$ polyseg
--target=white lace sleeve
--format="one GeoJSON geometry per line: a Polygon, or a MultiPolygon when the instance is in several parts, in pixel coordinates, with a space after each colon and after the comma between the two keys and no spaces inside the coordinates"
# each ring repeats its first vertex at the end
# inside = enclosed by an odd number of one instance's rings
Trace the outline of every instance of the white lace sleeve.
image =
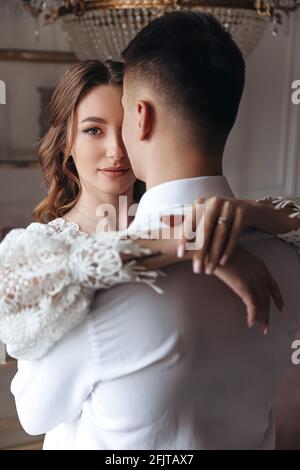
{"type": "MultiPolygon", "coordinates": [[[[296,198],[288,199],[283,197],[273,198],[269,196],[262,199],[258,199],[257,202],[265,203],[274,205],[275,209],[280,210],[278,209],[288,208],[292,210],[292,214],[288,217],[295,218],[300,218],[300,198],[296,198]]],[[[297,252],[300,262],[300,229],[284,234],[277,235],[278,237],[293,245],[297,252]]]]}
{"type": "Polygon", "coordinates": [[[0,245],[0,340],[6,344],[8,353],[18,359],[32,360],[41,358],[64,335],[86,318],[96,289],[108,288],[114,285],[126,282],[144,282],[156,288],[154,284],[158,273],[140,270],[134,261],[123,264],[120,253],[130,253],[136,258],[149,253],[150,249],[144,249],[127,240],[122,241],[110,234],[87,236],[80,236],[72,224],[60,230],[50,225],[32,224],[26,229],[16,229],[10,232],[0,245]]]}

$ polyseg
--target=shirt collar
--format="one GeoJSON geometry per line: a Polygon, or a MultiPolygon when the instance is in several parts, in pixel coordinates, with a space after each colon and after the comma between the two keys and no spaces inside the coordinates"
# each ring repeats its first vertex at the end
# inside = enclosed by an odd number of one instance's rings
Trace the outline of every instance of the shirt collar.
{"type": "Polygon", "coordinates": [[[222,176],[207,176],[184,179],[172,180],[153,187],[146,192],[141,199],[136,213],[135,222],[139,221],[147,215],[157,212],[164,212],[173,207],[192,204],[197,197],[201,197],[208,198],[213,196],[228,197],[235,197],[226,178],[227,177],[222,176]]]}

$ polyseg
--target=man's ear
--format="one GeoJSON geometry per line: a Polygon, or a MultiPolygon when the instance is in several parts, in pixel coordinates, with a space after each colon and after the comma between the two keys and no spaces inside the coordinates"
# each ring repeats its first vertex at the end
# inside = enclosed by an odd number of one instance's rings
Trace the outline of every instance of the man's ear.
{"type": "Polygon", "coordinates": [[[153,110],[151,105],[149,102],[140,100],[137,104],[138,121],[139,129],[139,134],[140,140],[146,140],[150,135],[153,128],[153,110]]]}

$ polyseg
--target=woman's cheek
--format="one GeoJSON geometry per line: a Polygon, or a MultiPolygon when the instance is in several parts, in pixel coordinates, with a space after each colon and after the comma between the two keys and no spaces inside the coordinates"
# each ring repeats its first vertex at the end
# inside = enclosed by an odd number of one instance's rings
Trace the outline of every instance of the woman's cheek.
{"type": "Polygon", "coordinates": [[[95,145],[92,143],[88,141],[90,140],[86,139],[80,139],[77,143],[75,150],[76,154],[76,159],[79,163],[83,162],[86,166],[87,162],[92,160],[93,156],[96,158],[97,152],[96,154],[95,145]]]}

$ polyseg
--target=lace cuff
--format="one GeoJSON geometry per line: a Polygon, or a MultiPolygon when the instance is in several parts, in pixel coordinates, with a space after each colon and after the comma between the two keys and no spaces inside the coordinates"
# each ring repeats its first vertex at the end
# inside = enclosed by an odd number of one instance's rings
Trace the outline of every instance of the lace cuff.
{"type": "MultiPolygon", "coordinates": [[[[293,218],[300,218],[300,199],[298,198],[287,199],[282,197],[274,198],[269,196],[255,201],[257,202],[274,205],[277,210],[288,208],[294,212],[288,217],[293,218]]],[[[278,237],[293,245],[295,247],[300,262],[300,229],[287,233],[278,235],[278,237]]]]}
{"type": "Polygon", "coordinates": [[[292,210],[294,212],[288,217],[295,218],[300,218],[300,198],[296,198],[288,199],[282,197],[274,198],[268,196],[266,197],[261,199],[257,199],[256,202],[264,203],[274,205],[276,210],[277,209],[281,209],[288,208],[292,210]]]}
{"type": "Polygon", "coordinates": [[[0,340],[6,344],[8,353],[15,358],[29,360],[38,359],[45,355],[60,338],[85,319],[96,289],[108,288],[114,285],[126,282],[145,282],[159,292],[162,291],[154,284],[159,272],[144,270],[138,266],[135,259],[128,263],[123,263],[120,254],[125,253],[135,258],[150,254],[151,250],[142,248],[128,240],[122,241],[115,235],[107,234],[91,236],[79,236],[72,226],[63,231],[52,234],[49,225],[41,229],[41,224],[33,224],[26,229],[16,229],[10,232],[0,245],[0,340]]]}

